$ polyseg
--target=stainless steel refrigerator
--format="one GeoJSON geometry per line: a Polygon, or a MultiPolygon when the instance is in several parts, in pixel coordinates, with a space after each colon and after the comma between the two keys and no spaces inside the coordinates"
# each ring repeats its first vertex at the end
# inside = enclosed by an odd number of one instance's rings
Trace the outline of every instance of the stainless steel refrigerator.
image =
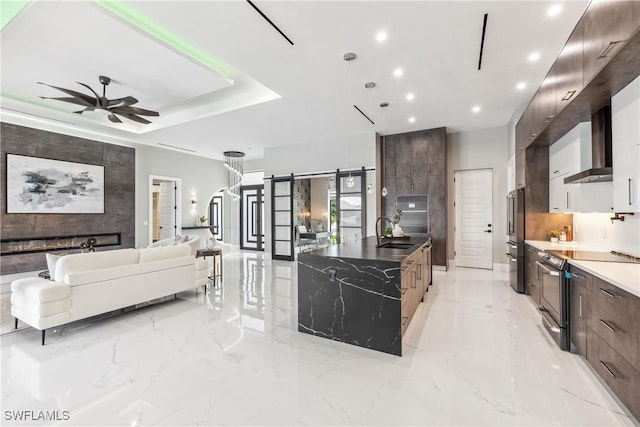
{"type": "Polygon", "coordinates": [[[524,255],[524,238],[525,234],[524,207],[524,189],[519,189],[510,192],[507,197],[507,234],[508,238],[506,255],[508,256],[510,285],[517,293],[525,293],[525,283],[524,272],[525,268],[524,255]]]}

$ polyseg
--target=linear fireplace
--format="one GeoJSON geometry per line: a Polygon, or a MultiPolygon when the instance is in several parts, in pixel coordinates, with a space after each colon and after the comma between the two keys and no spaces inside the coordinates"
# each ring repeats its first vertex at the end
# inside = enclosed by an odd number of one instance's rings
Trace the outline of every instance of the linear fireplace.
{"type": "Polygon", "coordinates": [[[81,249],[89,238],[94,238],[97,242],[92,246],[96,247],[121,246],[121,233],[111,233],[107,234],[88,234],[69,236],[43,237],[36,237],[16,239],[2,239],[0,242],[0,254],[3,256],[7,255],[22,254],[66,250],[81,249]]]}

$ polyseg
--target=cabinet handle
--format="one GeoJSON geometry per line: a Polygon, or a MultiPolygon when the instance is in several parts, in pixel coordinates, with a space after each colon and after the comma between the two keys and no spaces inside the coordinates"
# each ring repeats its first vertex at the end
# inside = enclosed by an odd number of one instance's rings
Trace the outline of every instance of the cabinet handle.
{"type": "Polygon", "coordinates": [[[611,298],[619,298],[619,296],[612,293],[602,288],[600,288],[600,291],[611,298]]]}
{"type": "Polygon", "coordinates": [[[402,319],[402,325],[403,327],[408,319],[408,317],[403,316],[402,319]]]}
{"type": "Polygon", "coordinates": [[[406,293],[408,290],[408,288],[403,288],[402,290],[401,288],[401,293],[402,295],[406,294],[406,293]]]}
{"type": "Polygon", "coordinates": [[[417,280],[422,280],[422,264],[418,264],[418,269],[417,280]]]}
{"type": "Polygon", "coordinates": [[[577,274],[573,272],[571,272],[571,275],[572,277],[584,279],[584,277],[577,274]]]}
{"type": "Polygon", "coordinates": [[[630,177],[628,180],[628,202],[630,207],[632,204],[632,197],[631,184],[632,180],[630,177]]]}
{"type": "Polygon", "coordinates": [[[614,372],[609,368],[605,362],[601,360],[600,363],[609,374],[614,378],[616,378],[616,376],[614,372]]]}
{"type": "Polygon", "coordinates": [[[603,325],[612,332],[615,333],[616,331],[617,330],[613,327],[607,322],[602,319],[600,319],[600,323],[603,325]]]}
{"type": "Polygon", "coordinates": [[[412,272],[414,276],[411,284],[413,285],[411,287],[415,289],[416,287],[416,271],[412,271],[412,272]]]}
{"type": "Polygon", "coordinates": [[[544,123],[548,123],[552,121],[550,120],[552,120],[554,116],[552,115],[547,116],[544,120],[544,123]]]}
{"type": "Polygon", "coordinates": [[[572,91],[568,91],[566,95],[560,100],[562,101],[568,101],[575,95],[576,91],[577,90],[570,90],[572,91]]]}
{"type": "Polygon", "coordinates": [[[601,52],[596,59],[602,59],[608,56],[611,51],[615,46],[616,45],[623,42],[625,40],[619,40],[617,41],[611,41],[601,52]]]}
{"type": "Polygon", "coordinates": [[[533,133],[529,135],[530,139],[533,139],[537,137],[537,134],[535,133],[533,133]]]}
{"type": "Polygon", "coordinates": [[[582,318],[582,303],[583,295],[581,294],[579,294],[579,318],[582,318]]]}
{"type": "Polygon", "coordinates": [[[566,208],[569,209],[569,193],[567,190],[566,195],[566,208]]]}
{"type": "Polygon", "coordinates": [[[557,174],[561,171],[560,170],[557,170],[553,171],[553,174],[557,174]]]}

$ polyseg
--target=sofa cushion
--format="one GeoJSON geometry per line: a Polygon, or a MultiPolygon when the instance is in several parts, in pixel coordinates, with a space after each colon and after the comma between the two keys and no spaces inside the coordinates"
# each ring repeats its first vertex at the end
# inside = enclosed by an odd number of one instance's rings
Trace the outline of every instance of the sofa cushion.
{"type": "Polygon", "coordinates": [[[69,274],[92,270],[129,265],[138,263],[139,257],[138,249],[121,249],[119,250],[74,254],[62,257],[57,261],[54,279],[59,282],[66,282],[65,277],[69,274]]]}
{"type": "Polygon", "coordinates": [[[147,273],[171,269],[178,268],[195,264],[195,258],[189,255],[186,256],[162,260],[145,262],[140,264],[141,270],[143,273],[147,273]]]}
{"type": "Polygon", "coordinates": [[[144,263],[163,260],[191,255],[191,247],[187,244],[179,244],[181,245],[163,247],[147,248],[139,249],[139,263],[144,263]]]}
{"type": "Polygon", "coordinates": [[[104,268],[73,273],[71,273],[66,276],[65,283],[72,287],[99,282],[103,282],[120,278],[133,276],[143,273],[140,264],[133,264],[131,265],[127,265],[108,268],[104,268]]]}
{"type": "Polygon", "coordinates": [[[17,295],[13,294],[11,300],[13,306],[20,307],[21,311],[22,311],[33,317],[44,317],[67,312],[69,310],[71,302],[70,298],[61,299],[53,301],[43,302],[39,303],[26,300],[21,300],[17,295]]]}
{"type": "Polygon", "coordinates": [[[20,300],[27,300],[37,304],[39,303],[64,299],[69,298],[70,294],[70,289],[67,285],[53,281],[44,279],[37,277],[30,277],[28,278],[18,279],[12,282],[11,286],[12,294],[12,301],[14,300],[14,296],[20,300]]]}

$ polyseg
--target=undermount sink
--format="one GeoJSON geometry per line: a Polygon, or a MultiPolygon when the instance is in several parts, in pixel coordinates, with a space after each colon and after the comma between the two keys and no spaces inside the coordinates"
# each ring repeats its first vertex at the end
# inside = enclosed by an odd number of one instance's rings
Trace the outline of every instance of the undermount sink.
{"type": "Polygon", "coordinates": [[[379,248],[402,249],[406,249],[411,247],[415,245],[416,244],[410,243],[402,243],[391,242],[380,245],[379,248]]]}

